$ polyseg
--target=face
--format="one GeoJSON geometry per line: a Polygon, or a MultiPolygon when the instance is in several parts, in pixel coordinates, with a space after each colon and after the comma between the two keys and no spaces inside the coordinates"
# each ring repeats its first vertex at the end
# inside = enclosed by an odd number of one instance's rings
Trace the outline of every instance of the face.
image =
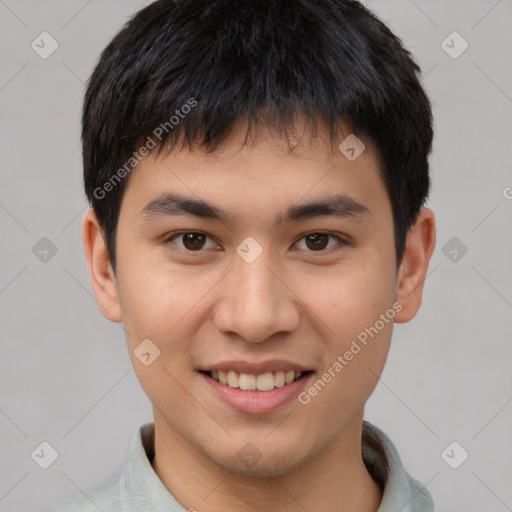
{"type": "Polygon", "coordinates": [[[187,149],[160,156],[149,155],[133,171],[123,197],[118,224],[116,294],[134,369],[154,407],[156,427],[225,469],[249,475],[286,473],[312,460],[360,420],[364,404],[374,388],[386,360],[395,316],[402,307],[397,302],[397,276],[391,205],[379,172],[376,154],[370,144],[354,162],[320,140],[302,140],[292,154],[284,143],[265,136],[252,146],[242,145],[243,138],[233,135],[228,144],[211,154],[187,149]],[[261,458],[255,466],[244,463],[244,450],[254,450],[261,458]]]}

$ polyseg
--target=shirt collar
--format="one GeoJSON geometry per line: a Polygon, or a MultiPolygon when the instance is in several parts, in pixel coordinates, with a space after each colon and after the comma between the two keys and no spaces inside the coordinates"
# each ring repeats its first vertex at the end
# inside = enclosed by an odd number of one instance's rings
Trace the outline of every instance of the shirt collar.
{"type": "Polygon", "coordinates": [[[154,457],[154,423],[146,423],[139,428],[132,439],[125,482],[121,484],[120,495],[122,507],[122,512],[130,512],[137,509],[143,512],[186,512],[184,508],[178,503],[162,482],[152,467],[151,462],[154,457]]]}
{"type": "MultiPolygon", "coordinates": [[[[383,499],[377,512],[433,512],[434,508],[431,496],[425,487],[406,473],[396,449],[390,439],[380,430],[367,421],[363,421],[362,436],[362,454],[363,460],[373,478],[383,489],[383,499]]],[[[139,428],[132,439],[126,477],[121,484],[120,494],[123,512],[130,512],[135,504],[138,510],[156,512],[186,512],[163,484],[151,465],[154,455],[154,423],[146,423],[139,428]]]]}
{"type": "Polygon", "coordinates": [[[383,497],[378,512],[434,512],[434,507],[431,496],[426,487],[416,480],[410,477],[405,470],[395,447],[386,434],[367,421],[363,421],[362,438],[362,452],[363,460],[373,478],[383,489],[383,497]]]}

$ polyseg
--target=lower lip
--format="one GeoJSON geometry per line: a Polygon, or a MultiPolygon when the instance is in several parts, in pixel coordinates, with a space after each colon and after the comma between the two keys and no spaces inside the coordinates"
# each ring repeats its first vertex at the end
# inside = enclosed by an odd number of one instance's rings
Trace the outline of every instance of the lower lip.
{"type": "Polygon", "coordinates": [[[313,372],[291,383],[269,391],[244,391],[236,388],[232,388],[217,381],[203,373],[199,372],[201,376],[216,394],[226,403],[241,412],[254,414],[269,413],[274,411],[287,404],[297,397],[298,395],[313,375],[313,372]]]}

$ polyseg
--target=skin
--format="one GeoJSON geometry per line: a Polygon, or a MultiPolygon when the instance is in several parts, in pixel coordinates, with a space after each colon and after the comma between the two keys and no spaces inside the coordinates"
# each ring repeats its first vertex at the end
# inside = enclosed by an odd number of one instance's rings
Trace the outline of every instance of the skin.
{"type": "Polygon", "coordinates": [[[184,507],[202,511],[267,511],[270,506],[281,511],[314,510],[376,512],[383,494],[368,472],[361,456],[361,433],[364,406],[385,366],[394,322],[389,322],[306,406],[295,399],[274,412],[257,415],[239,412],[217,399],[196,370],[220,361],[238,359],[253,361],[280,358],[303,364],[317,373],[313,382],[350,348],[352,341],[397,302],[402,306],[393,321],[408,322],[420,307],[424,280],[435,243],[434,214],[424,207],[409,232],[402,262],[396,269],[391,205],[378,169],[378,159],[371,145],[353,162],[319,138],[302,137],[292,154],[285,143],[265,130],[255,144],[243,144],[243,130],[238,128],[223,147],[209,155],[199,150],[174,150],[157,158],[154,153],[146,157],[132,173],[122,200],[117,233],[117,268],[114,276],[97,219],[90,208],[83,217],[83,241],[92,285],[102,314],[111,321],[124,323],[130,356],[138,378],[154,407],[156,457],[151,464],[164,484],[184,507]],[[321,216],[274,226],[274,216],[291,205],[332,195],[334,191],[347,194],[368,208],[368,215],[343,217],[321,216]],[[180,215],[145,216],[139,212],[164,191],[208,200],[233,215],[236,223],[180,215]],[[161,354],[149,367],[140,363],[133,351],[147,338],[160,348],[161,354]],[[254,262],[248,264],[235,250],[248,235],[254,238],[264,250],[254,262]],[[167,236],[181,230],[201,231],[208,236],[197,252],[180,237],[168,242],[167,236]],[[256,464],[247,468],[236,455],[247,441],[255,445],[262,456],[256,464]],[[322,251],[306,243],[305,234],[329,231],[333,236],[322,251]]]}

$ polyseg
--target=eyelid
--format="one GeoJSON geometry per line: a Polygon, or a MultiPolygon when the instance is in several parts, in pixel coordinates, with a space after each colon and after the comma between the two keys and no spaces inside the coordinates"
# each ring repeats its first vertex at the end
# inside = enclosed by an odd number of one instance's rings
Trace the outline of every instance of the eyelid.
{"type": "Polygon", "coordinates": [[[349,244],[348,240],[339,234],[333,233],[328,231],[316,230],[318,231],[313,230],[300,235],[297,241],[294,245],[301,241],[305,238],[310,235],[316,234],[325,235],[336,239],[338,243],[334,246],[329,248],[318,251],[311,250],[307,250],[308,254],[317,255],[327,254],[339,250],[345,246],[349,244]]]}
{"type": "MultiPolygon", "coordinates": [[[[164,244],[172,243],[175,245],[173,241],[174,239],[186,234],[192,233],[196,234],[205,235],[205,237],[210,239],[215,242],[218,246],[220,245],[215,239],[214,237],[205,232],[197,230],[183,230],[175,232],[170,234],[164,238],[164,244]]],[[[195,251],[188,250],[178,246],[177,247],[178,250],[191,254],[198,253],[206,252],[203,249],[195,251]]]]}
{"type": "MultiPolygon", "coordinates": [[[[295,245],[310,235],[317,234],[326,235],[335,239],[339,242],[333,247],[319,251],[307,250],[305,251],[312,254],[320,254],[318,255],[329,253],[338,250],[342,247],[349,244],[348,240],[339,234],[334,233],[327,231],[315,230],[302,233],[293,245],[295,245]]],[[[221,245],[216,241],[214,237],[203,231],[195,230],[183,230],[174,232],[165,237],[164,242],[165,244],[170,243],[174,243],[173,240],[183,234],[192,233],[204,235],[214,241],[219,246],[221,245]]],[[[181,251],[190,254],[199,254],[206,251],[202,249],[195,251],[184,249],[180,247],[176,247],[181,251]]]]}

